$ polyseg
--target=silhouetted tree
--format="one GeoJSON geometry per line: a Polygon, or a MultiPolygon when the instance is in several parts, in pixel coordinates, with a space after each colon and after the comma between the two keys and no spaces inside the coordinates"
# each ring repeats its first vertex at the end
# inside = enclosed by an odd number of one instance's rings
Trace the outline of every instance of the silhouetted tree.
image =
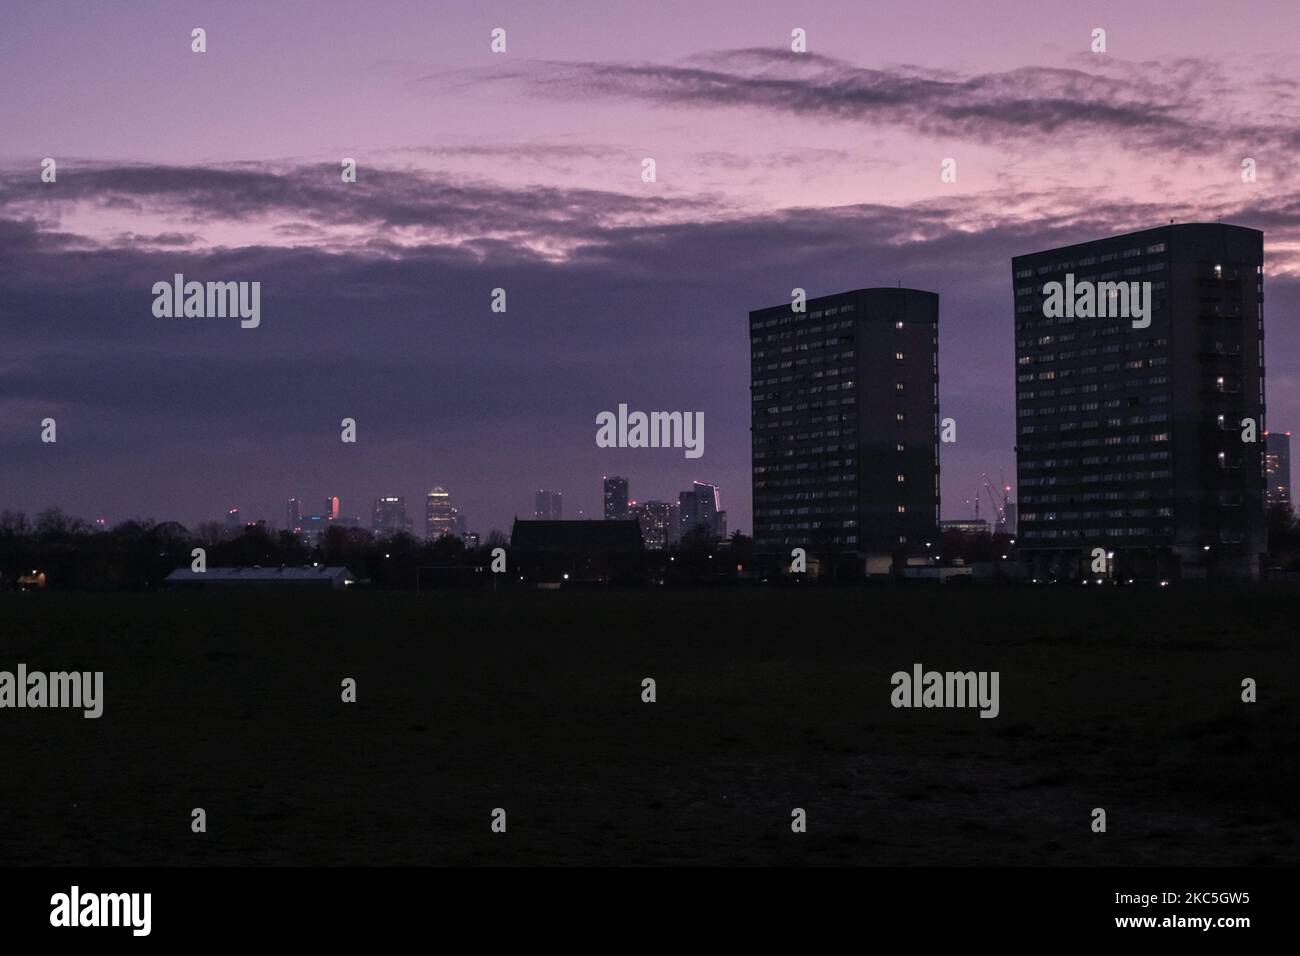
{"type": "Polygon", "coordinates": [[[6,510],[0,513],[0,536],[10,537],[17,536],[24,536],[31,531],[25,514],[20,511],[6,510]]]}
{"type": "Polygon", "coordinates": [[[753,556],[753,539],[738,530],[731,534],[729,541],[730,559],[732,564],[743,566],[746,571],[752,570],[753,556]]]}
{"type": "Polygon", "coordinates": [[[36,532],[40,537],[54,538],[87,533],[90,526],[82,519],[68,517],[59,507],[51,507],[39,513],[36,522],[36,532]]]}

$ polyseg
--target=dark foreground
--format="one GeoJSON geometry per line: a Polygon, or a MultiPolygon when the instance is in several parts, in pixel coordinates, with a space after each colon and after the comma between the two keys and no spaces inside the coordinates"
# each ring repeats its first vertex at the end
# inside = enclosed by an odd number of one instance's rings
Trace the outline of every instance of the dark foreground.
{"type": "Polygon", "coordinates": [[[0,670],[103,670],[106,706],[98,721],[71,711],[1,710],[0,865],[269,864],[759,864],[1290,865],[1300,861],[1300,720],[1295,590],[883,589],[842,591],[751,590],[389,594],[357,593],[336,596],[0,594],[0,670]],[[890,674],[918,662],[930,670],[1000,670],[1001,715],[890,707],[890,674]],[[1259,703],[1241,703],[1244,677],[1259,681],[1259,703]],[[790,832],[794,807],[807,810],[808,833],[790,832]],[[191,809],[206,809],[207,833],[191,833],[191,809]],[[358,703],[342,703],[340,682],[357,680],[358,703]],[[645,676],[657,680],[658,702],[640,701],[645,676]],[[490,832],[491,812],[506,809],[507,833],[490,832]],[[1095,807],[1107,812],[1107,833],[1090,832],[1095,807]]]}

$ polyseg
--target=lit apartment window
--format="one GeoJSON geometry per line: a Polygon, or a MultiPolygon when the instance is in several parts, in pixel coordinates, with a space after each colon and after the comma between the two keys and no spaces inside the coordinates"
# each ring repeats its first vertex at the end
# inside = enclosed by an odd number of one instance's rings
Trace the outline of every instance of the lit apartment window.
{"type": "Polygon", "coordinates": [[[896,443],[896,452],[905,452],[905,447],[904,443],[896,443]]]}
{"type": "Polygon", "coordinates": [[[904,390],[904,386],[901,382],[895,384],[896,392],[901,392],[904,390]]]}
{"type": "Polygon", "coordinates": [[[905,476],[902,474],[898,474],[896,477],[897,482],[901,483],[905,481],[905,476]]]}
{"type": "Polygon", "coordinates": [[[904,325],[903,321],[896,321],[895,326],[896,329],[899,330],[903,329],[904,325]]]}
{"type": "Polygon", "coordinates": [[[1217,263],[1214,267],[1214,273],[1216,279],[1222,279],[1222,265],[1217,263]]]}
{"type": "Polygon", "coordinates": [[[901,504],[897,506],[897,512],[902,514],[906,512],[906,506],[901,504]]]}
{"type": "Polygon", "coordinates": [[[900,351],[895,352],[895,359],[899,361],[903,360],[905,357],[904,353],[900,351]]]}
{"type": "Polygon", "coordinates": [[[896,414],[896,422],[901,423],[904,421],[904,414],[900,412],[896,414]]]}

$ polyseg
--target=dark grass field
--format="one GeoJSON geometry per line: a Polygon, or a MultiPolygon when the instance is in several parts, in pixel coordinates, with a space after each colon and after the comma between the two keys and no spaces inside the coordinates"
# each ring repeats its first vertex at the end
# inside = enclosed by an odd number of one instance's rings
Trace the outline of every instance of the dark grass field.
{"type": "Polygon", "coordinates": [[[0,668],[104,670],[106,704],[99,721],[68,711],[0,710],[0,864],[445,864],[1278,865],[1300,862],[1299,593],[1289,590],[898,589],[784,590],[366,593],[333,596],[0,594],[0,668]],[[973,710],[896,710],[889,705],[891,674],[918,662],[937,670],[999,670],[1002,714],[989,721],[973,710]],[[1259,682],[1259,703],[1241,703],[1239,682],[1248,675],[1259,682]],[[359,702],[341,703],[340,681],[357,679],[359,702]],[[1107,810],[1108,833],[1090,832],[1092,808],[1107,810]],[[208,833],[190,832],[193,807],[207,810],[208,833]],[[807,810],[808,833],[790,832],[793,807],[807,810]],[[494,807],[507,810],[508,833],[489,831],[494,807]],[[658,703],[641,703],[643,677],[657,680],[658,703]]]}

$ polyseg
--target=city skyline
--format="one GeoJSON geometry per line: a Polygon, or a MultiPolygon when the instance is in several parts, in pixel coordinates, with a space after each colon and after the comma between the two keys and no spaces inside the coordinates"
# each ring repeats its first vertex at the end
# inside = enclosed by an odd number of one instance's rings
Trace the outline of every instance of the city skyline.
{"type": "MultiPolygon", "coordinates": [[[[109,526],[122,521],[145,518],[157,520],[177,520],[189,527],[196,527],[204,522],[224,519],[227,525],[236,520],[243,524],[263,523],[272,528],[279,528],[279,522],[262,514],[255,509],[247,509],[234,502],[223,513],[216,515],[201,516],[196,520],[185,521],[172,516],[161,516],[154,514],[136,514],[106,518],[102,511],[89,514],[78,514],[61,506],[55,501],[44,507],[59,507],[73,517],[80,517],[95,526],[102,526],[106,520],[109,526]]],[[[606,519],[613,517],[632,517],[638,502],[630,497],[629,482],[625,477],[605,475],[601,480],[604,484],[601,507],[590,509],[579,509],[571,521],[580,517],[590,520],[597,520],[601,515],[606,519]],[[611,482],[621,482],[621,489],[616,489],[616,496],[621,494],[621,512],[615,504],[615,514],[611,514],[611,482]]],[[[325,498],[325,507],[321,514],[328,521],[343,519],[345,523],[351,523],[365,528],[374,522],[367,522],[363,513],[345,515],[341,513],[340,503],[344,496],[328,494],[325,498]]],[[[562,507],[561,502],[565,493],[560,491],[539,490],[534,492],[534,507],[532,513],[535,518],[540,517],[543,504],[543,496],[553,496],[557,513],[562,507]]],[[[295,514],[306,518],[302,511],[302,500],[293,495],[281,500],[288,502],[289,516],[284,525],[284,530],[293,530],[295,514]]],[[[974,512],[957,514],[953,503],[949,502],[942,510],[939,517],[946,521],[964,521],[976,516],[974,512]]],[[[465,513],[459,509],[453,508],[453,512],[457,527],[461,527],[460,537],[470,531],[480,534],[487,534],[486,530],[470,529],[465,523],[467,519],[465,513]]],[[[750,313],[752,326],[755,316],[775,315],[790,312],[789,305],[756,310],[750,313]]],[[[809,300],[815,304],[839,301],[859,293],[833,293],[809,300]]],[[[1101,237],[1075,245],[1081,247],[1104,244],[1127,238],[1128,235],[1101,237]]],[[[396,499],[382,497],[370,498],[372,511],[383,500],[402,500],[406,496],[400,496],[396,499]]],[[[971,509],[971,499],[962,499],[963,511],[971,509]]],[[[642,505],[647,503],[661,504],[656,497],[641,500],[642,505]]],[[[1276,434],[1275,440],[1289,439],[1290,432],[1276,434]]],[[[413,519],[408,519],[411,533],[416,534],[413,519]]],[[[429,537],[426,515],[423,537],[429,537]]],[[[515,510],[510,521],[518,520],[520,512],[515,510]]],[[[503,531],[503,526],[492,524],[492,530],[503,531]]],[[[1009,504],[1012,509],[1018,508],[1019,497],[1016,501],[1009,504]]],[[[740,530],[747,534],[753,534],[750,529],[736,528],[732,530],[740,530]]],[[[430,495],[443,490],[441,486],[435,486],[430,495]]],[[[1158,232],[1164,227],[1155,227],[1147,232],[1158,232]]],[[[1029,260],[1034,256],[1026,255],[1018,258],[1029,260]]],[[[1270,502],[1275,496],[1271,489],[1269,494],[1270,502]]],[[[1261,448],[1267,434],[1261,435],[1261,448]]],[[[701,484],[697,479],[693,484],[698,488],[701,484]]],[[[977,490],[974,501],[979,501],[979,495],[977,490]]],[[[1012,474],[1017,475],[1019,471],[1013,468],[1012,474]]],[[[45,508],[34,509],[33,514],[45,508]]],[[[1289,458],[1285,458],[1286,463],[1289,468],[1289,458]]],[[[916,290],[902,290],[910,293],[916,290]]],[[[725,525],[725,512],[722,512],[725,525]]],[[[922,295],[933,295],[927,292],[922,295]]],[[[1289,494],[1285,497],[1289,502],[1289,494]]],[[[756,356],[762,353],[754,352],[756,356]]]]}
{"type": "MultiPolygon", "coordinates": [[[[342,495],[325,496],[326,508],[315,514],[302,508],[303,499],[291,495],[284,499],[285,518],[284,522],[241,507],[239,502],[232,502],[220,512],[185,526],[192,528],[214,521],[227,524],[236,523],[241,527],[257,524],[276,530],[301,530],[306,520],[316,518],[326,521],[339,521],[344,525],[387,533],[404,530],[417,537],[429,537],[427,522],[417,529],[404,495],[383,495],[370,497],[366,513],[349,513],[342,495]]],[[[532,520],[563,520],[563,491],[539,490],[535,494],[532,520]],[[549,512],[543,513],[544,495],[549,512]]],[[[636,508],[669,503],[653,497],[638,499],[626,497],[621,518],[633,517],[636,508]]],[[[97,526],[107,522],[107,526],[130,520],[137,520],[139,516],[111,517],[100,514],[89,516],[69,513],[68,517],[81,518],[97,526]]],[[[566,520],[608,520],[610,516],[597,513],[589,514],[581,510],[566,520]]],[[[455,499],[454,492],[436,484],[426,498],[436,493],[455,499]]],[[[693,488],[710,488],[716,498],[721,492],[717,486],[695,481],[693,488]]],[[[486,534],[489,529],[506,533],[506,528],[479,529],[466,525],[467,533],[486,534]]],[[[469,516],[455,507],[456,516],[466,523],[469,516]]],[[[624,495],[632,484],[626,479],[618,479],[624,482],[624,495]]],[[[677,498],[690,492],[683,491],[670,503],[677,508],[677,498]]],[[[512,520],[530,520],[516,514],[512,520]]]]}
{"type": "Polygon", "coordinates": [[[690,30],[666,10],[625,31],[618,11],[578,2],[557,19],[509,2],[497,11],[512,37],[507,54],[490,52],[487,21],[471,10],[442,11],[438,31],[411,30],[430,15],[421,5],[397,3],[359,25],[338,9],[304,24],[285,10],[208,11],[209,53],[189,52],[190,13],[88,8],[73,28],[33,9],[14,11],[0,79],[16,92],[0,167],[0,232],[10,336],[0,419],[0,503],[32,513],[55,504],[74,514],[201,521],[236,500],[245,514],[281,515],[284,496],[259,489],[309,487],[328,474],[331,493],[362,503],[386,487],[415,491],[437,474],[482,529],[528,514],[533,485],[571,489],[567,515],[601,513],[586,474],[634,473],[647,487],[682,489],[701,476],[728,489],[731,525],[752,531],[745,314],[790,298],[896,284],[937,292],[942,304],[940,410],[957,418],[958,440],[941,448],[941,518],[963,518],[984,473],[1014,475],[1014,390],[1001,373],[1015,358],[1006,264],[1014,256],[1168,223],[1221,220],[1264,230],[1271,425],[1285,428],[1300,415],[1300,333],[1285,319],[1300,310],[1300,220],[1293,163],[1300,97],[1287,81],[1296,57],[1284,39],[1300,19],[1294,4],[1267,4],[1225,38],[1213,4],[1192,2],[1168,10],[1107,8],[1108,53],[1091,53],[1089,19],[1008,5],[985,8],[829,3],[807,12],[758,3],[738,22],[724,10],[677,6],[690,30]],[[709,444],[698,467],[670,450],[596,448],[594,417],[619,405],[703,412],[709,444]],[[178,275],[261,284],[261,324],[153,316],[151,287],[178,275]],[[48,69],[66,79],[62,94],[30,79],[48,69]],[[791,27],[807,28],[808,54],[790,52],[791,27]],[[58,419],[58,444],[38,441],[44,417],[58,419]],[[229,136],[232,95],[241,103],[241,136],[229,136]],[[357,422],[356,444],[338,441],[343,418],[357,422]],[[342,158],[356,158],[357,182],[340,181],[342,158]],[[57,182],[40,181],[44,157],[58,160],[57,182]],[[313,77],[307,85],[278,82],[285,69],[313,77]],[[58,95],[77,95],[87,110],[66,111],[58,95]],[[509,293],[506,312],[491,309],[496,288],[509,293]],[[655,181],[642,180],[643,159],[657,160],[655,181]],[[328,67],[310,50],[335,49],[328,67]]]}

